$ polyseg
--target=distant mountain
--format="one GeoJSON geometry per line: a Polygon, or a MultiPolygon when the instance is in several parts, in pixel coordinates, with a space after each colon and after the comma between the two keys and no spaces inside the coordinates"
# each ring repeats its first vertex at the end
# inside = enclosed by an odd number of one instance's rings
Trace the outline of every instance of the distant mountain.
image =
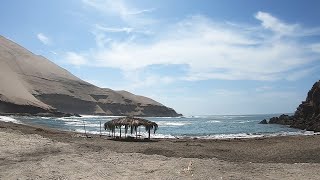
{"type": "Polygon", "coordinates": [[[15,43],[1,36],[0,37],[0,113],[26,113],[33,114],[59,111],[61,112],[82,114],[99,115],[120,115],[143,116],[179,116],[176,111],[161,104],[149,98],[135,95],[125,91],[115,91],[110,89],[98,87],[82,80],[45,58],[34,54],[15,43]]]}

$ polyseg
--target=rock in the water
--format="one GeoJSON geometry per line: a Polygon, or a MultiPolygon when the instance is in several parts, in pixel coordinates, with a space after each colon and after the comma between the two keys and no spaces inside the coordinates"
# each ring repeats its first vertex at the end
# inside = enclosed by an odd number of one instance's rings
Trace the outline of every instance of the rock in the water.
{"type": "Polygon", "coordinates": [[[116,91],[105,88],[100,88],[82,80],[43,57],[32,53],[15,43],[1,36],[0,38],[0,113],[45,114],[61,115],[57,111],[68,113],[102,115],[117,115],[140,116],[181,116],[176,111],[161,104],[149,98],[135,95],[125,91],[116,91]]]}
{"type": "Polygon", "coordinates": [[[292,127],[302,129],[310,130],[319,132],[320,130],[320,81],[319,81],[317,82],[316,82],[308,93],[306,100],[301,103],[298,107],[294,115],[293,116],[283,115],[279,116],[281,117],[274,117],[269,120],[270,124],[274,123],[278,124],[289,125],[292,127]]]}
{"type": "Polygon", "coordinates": [[[265,119],[261,121],[260,120],[259,124],[268,124],[267,120],[265,119]]]}
{"type": "Polygon", "coordinates": [[[291,124],[293,120],[292,116],[287,115],[283,114],[278,117],[274,117],[269,120],[269,124],[276,124],[289,125],[291,124]]]}

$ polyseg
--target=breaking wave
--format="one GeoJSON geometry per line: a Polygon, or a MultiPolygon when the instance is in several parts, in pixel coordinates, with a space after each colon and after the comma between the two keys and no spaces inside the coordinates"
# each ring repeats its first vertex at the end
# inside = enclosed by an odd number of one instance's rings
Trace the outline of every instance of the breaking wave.
{"type": "Polygon", "coordinates": [[[22,122],[11,117],[5,116],[0,116],[0,121],[9,122],[15,123],[18,124],[22,124],[22,122]]]}

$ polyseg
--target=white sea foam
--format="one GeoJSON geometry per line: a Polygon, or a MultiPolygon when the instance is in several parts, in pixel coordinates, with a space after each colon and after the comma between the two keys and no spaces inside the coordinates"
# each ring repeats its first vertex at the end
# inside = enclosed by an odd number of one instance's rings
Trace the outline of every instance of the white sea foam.
{"type": "Polygon", "coordinates": [[[86,127],[100,127],[100,123],[96,121],[85,121],[81,119],[69,118],[71,119],[62,118],[60,118],[58,119],[64,121],[65,124],[71,126],[77,127],[82,126],[82,128],[85,124],[86,127]]]}
{"type": "Polygon", "coordinates": [[[10,122],[18,124],[22,124],[22,122],[19,122],[21,121],[15,119],[11,117],[5,116],[0,116],[0,121],[9,122],[10,122]]]}
{"type": "Polygon", "coordinates": [[[208,121],[205,122],[209,123],[221,123],[221,121],[217,120],[212,120],[208,121]]]}
{"type": "Polygon", "coordinates": [[[41,119],[51,119],[51,117],[41,117],[41,119]]]}
{"type": "MultiPolygon", "coordinates": [[[[74,121],[72,122],[66,122],[67,125],[79,127],[79,126],[84,127],[84,126],[87,127],[99,128],[100,126],[100,124],[88,123],[78,122],[74,121]]],[[[103,128],[103,123],[102,126],[103,128]]]]}
{"type": "Polygon", "coordinates": [[[157,121],[159,122],[155,122],[160,126],[166,126],[164,127],[173,126],[182,126],[192,124],[191,122],[185,121],[174,122],[170,121],[157,121]]]}
{"type": "Polygon", "coordinates": [[[101,132],[97,131],[93,131],[81,129],[75,129],[75,131],[81,133],[94,134],[98,134],[101,132]]]}
{"type": "Polygon", "coordinates": [[[249,116],[251,115],[240,115],[236,117],[251,117],[253,115],[249,116]]]}
{"type": "Polygon", "coordinates": [[[285,132],[271,133],[263,134],[265,133],[259,134],[252,133],[254,134],[248,133],[228,134],[221,134],[202,136],[189,136],[191,137],[185,136],[179,136],[182,138],[189,138],[208,139],[247,139],[251,138],[268,137],[284,136],[288,136],[307,135],[319,135],[320,133],[316,133],[312,131],[298,131],[294,132],[285,132]]]}
{"type": "Polygon", "coordinates": [[[80,122],[78,123],[82,122],[83,124],[84,121],[80,119],[70,118],[69,119],[65,118],[57,118],[57,120],[68,122],[80,122]]]}
{"type": "Polygon", "coordinates": [[[247,121],[249,120],[245,121],[236,121],[232,123],[240,123],[238,124],[248,123],[252,121],[247,121]]]}
{"type": "MultiPolygon", "coordinates": [[[[156,134],[151,133],[150,136],[150,138],[157,139],[171,139],[176,138],[176,137],[169,134],[160,134],[156,133],[156,134]]],[[[82,133],[93,134],[100,134],[100,131],[86,130],[78,128],[79,129],[75,129],[76,132],[82,133]]],[[[140,138],[147,138],[149,133],[141,131],[140,134],[138,132],[140,138]]],[[[101,132],[102,135],[107,135],[112,134],[107,131],[103,130],[101,132]]],[[[135,137],[135,133],[132,134],[128,133],[127,136],[130,136],[135,137]]],[[[115,136],[120,136],[120,133],[116,131],[115,136]]],[[[123,138],[125,135],[123,130],[122,135],[123,138]]]]}
{"type": "Polygon", "coordinates": [[[146,118],[159,119],[171,119],[182,118],[180,117],[144,117],[142,118],[146,118]]]}
{"type": "Polygon", "coordinates": [[[73,126],[83,126],[85,123],[81,121],[66,121],[65,124],[73,126]]]}
{"type": "Polygon", "coordinates": [[[78,118],[95,118],[100,117],[102,116],[90,115],[79,115],[82,116],[78,118]]]}
{"type": "MultiPolygon", "coordinates": [[[[320,135],[320,133],[316,133],[312,131],[299,131],[295,132],[285,132],[266,134],[249,134],[245,133],[231,134],[219,134],[203,136],[186,136],[188,135],[180,136],[176,136],[169,134],[160,134],[156,133],[156,134],[151,133],[150,137],[152,138],[159,139],[191,139],[195,138],[200,139],[244,139],[257,138],[266,137],[287,136],[308,135],[320,135]]],[[[100,134],[100,130],[86,130],[86,133],[91,134],[100,134]]],[[[148,137],[148,133],[144,131],[140,131],[140,137],[142,138],[146,138],[148,137]]],[[[85,133],[85,129],[78,128],[74,130],[77,132],[84,133],[85,133]]],[[[101,134],[104,135],[110,135],[109,131],[102,130],[101,134]]],[[[116,136],[120,136],[120,134],[118,130],[115,134],[116,136]]],[[[124,136],[124,130],[121,135],[124,136]]],[[[131,135],[134,137],[135,133],[131,135]]],[[[129,135],[131,134],[126,134],[129,135]]]]}
{"type": "Polygon", "coordinates": [[[243,133],[240,133],[236,134],[220,134],[204,136],[199,136],[196,138],[203,139],[236,139],[249,138],[253,138],[262,137],[265,135],[261,134],[249,134],[243,133]]]}
{"type": "Polygon", "coordinates": [[[222,116],[222,119],[228,119],[229,120],[234,119],[235,116],[228,116],[224,115],[226,116],[222,116]]]}
{"type": "Polygon", "coordinates": [[[94,118],[98,119],[107,118],[116,118],[125,117],[123,116],[107,116],[93,115],[79,115],[82,116],[77,118],[94,118]]]}

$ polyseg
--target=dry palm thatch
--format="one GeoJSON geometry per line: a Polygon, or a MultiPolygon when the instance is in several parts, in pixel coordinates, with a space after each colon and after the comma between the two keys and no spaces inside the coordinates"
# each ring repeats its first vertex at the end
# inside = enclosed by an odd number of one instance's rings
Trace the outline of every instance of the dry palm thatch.
{"type": "Polygon", "coordinates": [[[129,127],[132,135],[134,131],[136,134],[136,138],[137,136],[137,128],[140,126],[144,126],[146,130],[147,132],[148,130],[148,137],[150,140],[150,132],[153,128],[154,132],[155,133],[158,128],[158,125],[154,122],[144,119],[140,118],[128,117],[124,117],[120,118],[114,119],[105,123],[104,126],[104,127],[106,131],[107,129],[112,131],[112,134],[115,134],[115,129],[118,128],[120,129],[120,139],[121,137],[121,127],[124,126],[125,128],[125,133],[126,135],[129,127]]]}

